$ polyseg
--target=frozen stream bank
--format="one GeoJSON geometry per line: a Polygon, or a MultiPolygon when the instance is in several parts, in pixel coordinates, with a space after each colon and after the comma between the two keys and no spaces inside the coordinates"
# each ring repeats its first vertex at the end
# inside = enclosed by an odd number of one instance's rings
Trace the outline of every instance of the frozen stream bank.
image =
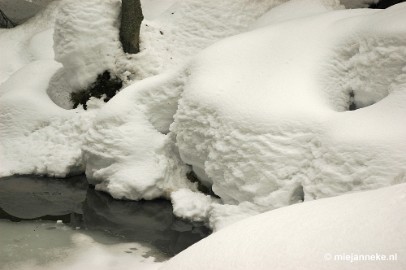
{"type": "Polygon", "coordinates": [[[2,236],[0,240],[0,260],[5,266],[26,260],[41,264],[52,262],[63,256],[71,246],[79,241],[83,247],[83,237],[92,248],[97,246],[110,247],[121,244],[118,252],[122,255],[138,255],[141,249],[144,257],[152,256],[157,260],[163,260],[178,253],[211,233],[203,225],[184,221],[173,216],[171,204],[167,200],[144,201],[118,201],[103,193],[98,192],[88,187],[85,177],[81,176],[68,179],[53,179],[28,176],[14,176],[0,179],[0,231],[2,236]]]}

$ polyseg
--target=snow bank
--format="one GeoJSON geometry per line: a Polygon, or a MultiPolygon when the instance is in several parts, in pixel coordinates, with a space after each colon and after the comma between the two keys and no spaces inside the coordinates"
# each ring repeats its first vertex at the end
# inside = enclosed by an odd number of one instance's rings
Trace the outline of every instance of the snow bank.
{"type": "Polygon", "coordinates": [[[57,12],[59,5],[59,1],[55,1],[55,3],[50,4],[48,8],[41,12],[36,17],[31,19],[28,23],[12,29],[3,29],[0,33],[0,42],[1,46],[0,55],[0,84],[7,80],[7,78],[19,69],[34,60],[47,59],[53,59],[52,42],[52,28],[57,12]]]}
{"type": "Polygon", "coordinates": [[[354,269],[360,270],[367,269],[385,269],[400,270],[406,268],[406,234],[404,229],[406,225],[406,183],[387,188],[314,201],[270,211],[234,224],[220,231],[197,243],[173,258],[162,266],[161,270],[180,269],[253,269],[327,269],[331,270],[354,269]],[[375,259],[363,260],[356,260],[357,255],[375,256],[375,259]],[[377,253],[381,259],[384,254],[388,259],[391,254],[394,260],[383,260],[376,259],[377,253]],[[349,259],[345,259],[348,254],[349,259]]]}
{"type": "Polygon", "coordinates": [[[185,176],[190,169],[179,159],[173,136],[166,135],[178,106],[177,102],[189,73],[182,69],[186,61],[203,48],[224,37],[244,31],[259,16],[280,1],[248,1],[244,0],[234,1],[197,1],[191,0],[176,3],[155,22],[146,21],[141,33],[142,51],[133,57],[134,63],[126,67],[139,76],[147,78],[124,89],[110,101],[98,115],[87,135],[87,144],[83,147],[87,163],[86,174],[90,182],[96,185],[97,189],[107,191],[116,198],[141,199],[151,199],[162,196],[169,198],[172,191],[182,188],[196,189],[185,176]],[[170,72],[161,71],[172,68],[170,72]],[[137,67],[136,72],[131,67],[137,67]],[[157,76],[150,76],[161,72],[157,76]],[[153,65],[153,70],[148,70],[153,65]]]}
{"type": "Polygon", "coordinates": [[[272,24],[278,23],[292,19],[296,19],[308,16],[312,16],[330,11],[337,9],[342,9],[345,7],[341,5],[339,0],[291,0],[286,3],[276,7],[272,9],[259,18],[251,27],[253,29],[258,28],[272,24]]]}
{"type": "Polygon", "coordinates": [[[63,177],[70,173],[81,173],[84,169],[81,150],[83,138],[93,115],[94,111],[84,112],[83,110],[67,111],[57,106],[49,97],[49,84],[53,75],[61,68],[60,64],[54,61],[53,40],[53,24],[61,3],[56,1],[48,6],[48,8],[26,23],[18,27],[4,31],[0,35],[0,54],[2,61],[0,61],[0,152],[0,176],[7,176],[13,174],[44,174],[63,177]]]}
{"type": "Polygon", "coordinates": [[[61,6],[55,24],[54,42],[55,60],[63,64],[63,71],[65,79],[74,90],[83,89],[96,80],[97,75],[101,73],[105,70],[111,70],[114,75],[116,69],[115,64],[115,58],[122,53],[118,35],[119,15],[121,6],[121,2],[117,0],[100,1],[96,0],[87,1],[65,0],[61,6]]]}
{"type": "MultiPolygon", "coordinates": [[[[70,173],[79,173],[84,171],[81,147],[85,133],[94,115],[94,111],[84,112],[83,110],[67,111],[57,106],[49,97],[62,88],[66,90],[62,84],[54,83],[55,88],[49,86],[54,74],[60,74],[61,65],[54,61],[53,40],[54,31],[53,27],[57,13],[62,9],[70,7],[66,2],[54,1],[45,10],[24,24],[15,28],[2,31],[0,35],[0,135],[1,139],[0,148],[0,176],[5,176],[13,174],[44,174],[63,177],[70,173]]],[[[73,45],[65,40],[63,48],[67,50],[73,45]]],[[[65,31],[73,30],[64,24],[65,31]]],[[[63,97],[69,97],[69,92],[65,91],[63,97]]],[[[57,56],[61,57],[61,50],[57,51],[57,56]]],[[[57,16],[61,21],[65,16],[57,16]]],[[[56,37],[60,32],[57,26],[56,37]]],[[[68,34],[62,38],[69,38],[68,34]]]]}
{"type": "Polygon", "coordinates": [[[171,198],[173,207],[173,211],[176,216],[194,221],[201,222],[208,222],[207,218],[211,210],[212,204],[220,202],[215,200],[211,196],[198,192],[194,192],[190,190],[186,189],[181,189],[176,191],[171,194],[171,198]]]}
{"type": "MultiPolygon", "coordinates": [[[[84,151],[87,162],[86,173],[91,183],[117,198],[150,199],[162,196],[171,198],[177,213],[181,217],[208,221],[215,228],[220,228],[242,217],[303,201],[333,196],[357,190],[372,189],[404,182],[405,144],[406,131],[401,119],[405,113],[402,107],[404,88],[404,42],[400,37],[406,32],[400,21],[405,14],[405,5],[399,5],[383,11],[373,10],[335,10],[342,8],[337,1],[307,1],[291,1],[270,11],[255,23],[253,18],[258,17],[257,13],[246,13],[251,17],[227,23],[234,29],[223,33],[242,31],[241,24],[259,29],[222,40],[207,49],[179,68],[151,77],[124,89],[101,110],[86,137],[84,151]],[[222,199],[223,205],[195,194],[196,188],[185,176],[191,170],[222,199]],[[196,203],[204,215],[191,211],[188,205],[190,198],[199,198],[196,203]],[[170,193],[183,188],[191,189],[190,194],[174,193],[170,193]],[[360,109],[356,111],[348,111],[352,103],[360,109]],[[383,130],[391,130],[391,135],[385,136],[383,130]],[[376,77],[378,67],[385,67],[376,77]]],[[[197,27],[185,14],[181,23],[176,15],[188,7],[194,11],[200,10],[194,1],[174,4],[156,23],[167,21],[167,26],[178,22],[180,29],[167,35],[182,41],[194,41],[183,37],[190,31],[181,27],[197,27]]],[[[208,31],[200,37],[206,40],[193,47],[190,42],[170,50],[164,55],[176,58],[183,48],[184,52],[179,58],[184,63],[192,51],[198,51],[200,45],[213,42],[212,32],[208,31]]],[[[146,63],[141,59],[149,53],[147,48],[133,59],[139,63],[146,63]]],[[[148,76],[171,67],[161,59],[162,68],[150,72],[148,76]]],[[[164,53],[158,42],[148,48],[164,53]]],[[[166,29],[161,29],[163,40],[166,36],[166,29]]],[[[205,7],[211,11],[212,3],[208,2],[205,7]]],[[[202,15],[205,22],[213,21],[202,15]]],[[[215,23],[222,24],[221,17],[215,23]]]]}
{"type": "Polygon", "coordinates": [[[159,16],[167,10],[179,0],[141,0],[141,4],[143,12],[144,18],[148,20],[152,20],[159,17],[159,16]]]}
{"type": "Polygon", "coordinates": [[[212,0],[203,1],[197,0],[175,1],[169,1],[165,0],[159,1],[154,0],[153,3],[142,2],[146,17],[141,27],[141,53],[132,56],[128,56],[130,61],[120,60],[120,68],[128,70],[132,74],[129,78],[139,80],[150,76],[157,75],[177,67],[193,57],[203,49],[223,38],[240,33],[247,30],[249,25],[253,23],[257,18],[273,7],[287,1],[283,0],[260,1],[240,0],[233,1],[229,0],[220,1],[212,0]],[[150,19],[148,15],[152,10],[148,9],[153,6],[158,9],[163,8],[164,5],[169,8],[159,16],[150,19]],[[174,3],[169,7],[168,3],[174,3]]]}
{"type": "Polygon", "coordinates": [[[173,116],[167,111],[176,112],[176,101],[180,92],[181,79],[169,80],[173,78],[173,74],[169,74],[150,78],[144,80],[125,89],[115,96],[97,116],[86,136],[86,142],[83,148],[85,157],[87,162],[86,173],[89,182],[96,185],[96,189],[108,192],[115,198],[140,199],[152,199],[162,196],[168,197],[171,191],[181,188],[196,188],[186,177],[186,173],[190,170],[179,159],[170,137],[164,134],[168,129],[173,116]]]}
{"type": "Polygon", "coordinates": [[[0,158],[1,162],[0,175],[5,176],[15,174],[46,174],[54,176],[66,176],[69,172],[76,173],[83,170],[83,166],[80,147],[84,133],[90,120],[91,113],[81,113],[73,111],[65,111],[53,103],[46,94],[49,80],[53,73],[60,68],[59,64],[51,60],[44,60],[30,63],[15,73],[4,83],[0,87],[0,129],[1,145],[0,158]]]}
{"type": "MultiPolygon", "coordinates": [[[[405,41],[400,38],[406,30],[401,23],[406,13],[406,5],[402,4],[383,11],[365,10],[341,10],[271,25],[248,33],[226,39],[212,46],[196,57],[189,67],[189,75],[170,130],[176,134],[176,141],[182,161],[193,166],[197,174],[212,185],[213,191],[227,204],[234,205],[249,202],[257,206],[258,212],[303,201],[332,196],[351,191],[376,188],[406,181],[404,175],[406,130],[403,121],[406,112],[403,105],[405,101],[405,41]],[[361,109],[354,111],[347,111],[352,101],[361,109]]],[[[228,206],[222,206],[216,210],[224,212],[217,217],[227,216],[228,206]]],[[[212,219],[214,226],[218,222],[212,219]]]]}
{"type": "Polygon", "coordinates": [[[10,52],[0,64],[1,176],[19,173],[45,174],[59,176],[86,171],[89,182],[116,198],[138,199],[171,198],[177,214],[185,218],[208,221],[215,229],[252,214],[300,202],[366,189],[373,189],[406,181],[405,170],[406,130],[404,125],[406,82],[405,73],[406,41],[401,38],[406,32],[402,22],[406,12],[406,4],[400,4],[385,10],[343,10],[336,0],[295,0],[271,9],[285,1],[255,1],[245,0],[209,1],[187,0],[162,4],[153,16],[143,22],[141,33],[141,53],[132,56],[123,54],[120,47],[117,28],[119,8],[119,0],[99,1],[64,0],[59,8],[60,14],[52,30],[55,8],[51,8],[28,23],[14,29],[0,32],[0,55],[10,52]],[[85,86],[107,68],[127,83],[140,80],[124,89],[103,107],[98,100],[90,101],[88,111],[61,109],[70,107],[69,93],[85,86]],[[197,192],[197,186],[185,177],[192,169],[202,182],[220,196],[222,204],[197,192]],[[187,205],[191,200],[195,203],[199,213],[187,205]],[[62,65],[53,60],[53,54],[62,65]]]}

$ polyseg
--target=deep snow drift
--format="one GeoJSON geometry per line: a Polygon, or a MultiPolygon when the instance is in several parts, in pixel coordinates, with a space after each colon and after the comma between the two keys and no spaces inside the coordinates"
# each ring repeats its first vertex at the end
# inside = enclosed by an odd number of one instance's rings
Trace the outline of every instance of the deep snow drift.
{"type": "Polygon", "coordinates": [[[165,263],[160,269],[165,270],[176,269],[271,269],[278,270],[317,269],[342,270],[347,269],[367,270],[380,269],[402,270],[406,268],[406,233],[404,229],[406,225],[406,184],[402,184],[391,187],[303,203],[271,211],[252,217],[230,226],[202,240],[165,263]],[[382,255],[386,255],[386,260],[382,259],[382,255]]]}
{"type": "MultiPolygon", "coordinates": [[[[210,1],[187,0],[148,6],[160,7],[149,12],[141,30],[141,53],[130,56],[122,52],[118,39],[119,0],[97,1],[62,0],[56,2],[36,18],[17,28],[0,32],[0,176],[31,173],[57,176],[85,172],[90,182],[116,198],[139,199],[170,198],[177,216],[207,222],[216,229],[253,214],[296,203],[361,190],[378,188],[406,181],[406,128],[404,124],[406,95],[406,41],[401,38],[406,32],[403,21],[406,14],[406,4],[399,4],[386,10],[346,9],[336,0],[296,0],[280,5],[283,1],[242,0],[210,1]],[[80,109],[70,110],[69,94],[84,87],[106,68],[128,85],[105,105],[99,100],[89,101],[87,111],[80,109]],[[202,194],[186,176],[193,170],[202,183],[211,188],[220,199],[202,194]]],[[[346,7],[354,7],[368,1],[345,2],[346,7]]]]}

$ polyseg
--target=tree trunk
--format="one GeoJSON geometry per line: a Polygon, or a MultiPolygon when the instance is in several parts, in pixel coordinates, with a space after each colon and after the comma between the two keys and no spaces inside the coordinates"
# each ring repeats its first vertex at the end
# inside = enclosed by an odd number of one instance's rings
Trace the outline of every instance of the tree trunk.
{"type": "Polygon", "coordinates": [[[134,54],[139,52],[139,43],[140,27],[142,22],[144,18],[142,12],[140,0],[122,0],[121,16],[120,35],[120,40],[122,44],[124,52],[134,54]]]}

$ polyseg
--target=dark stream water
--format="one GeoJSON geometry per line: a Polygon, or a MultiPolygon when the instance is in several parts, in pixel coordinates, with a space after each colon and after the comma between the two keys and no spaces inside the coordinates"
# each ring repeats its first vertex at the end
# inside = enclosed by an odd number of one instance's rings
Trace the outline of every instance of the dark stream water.
{"type": "Polygon", "coordinates": [[[67,225],[75,229],[97,231],[119,238],[123,242],[135,242],[144,243],[152,246],[168,256],[173,256],[211,233],[203,224],[188,222],[173,216],[171,203],[165,200],[143,201],[126,201],[116,200],[104,193],[96,191],[89,187],[84,176],[74,177],[66,179],[43,178],[32,176],[14,176],[0,179],[0,219],[5,219],[15,222],[20,222],[24,220],[61,220],[67,225]]]}

